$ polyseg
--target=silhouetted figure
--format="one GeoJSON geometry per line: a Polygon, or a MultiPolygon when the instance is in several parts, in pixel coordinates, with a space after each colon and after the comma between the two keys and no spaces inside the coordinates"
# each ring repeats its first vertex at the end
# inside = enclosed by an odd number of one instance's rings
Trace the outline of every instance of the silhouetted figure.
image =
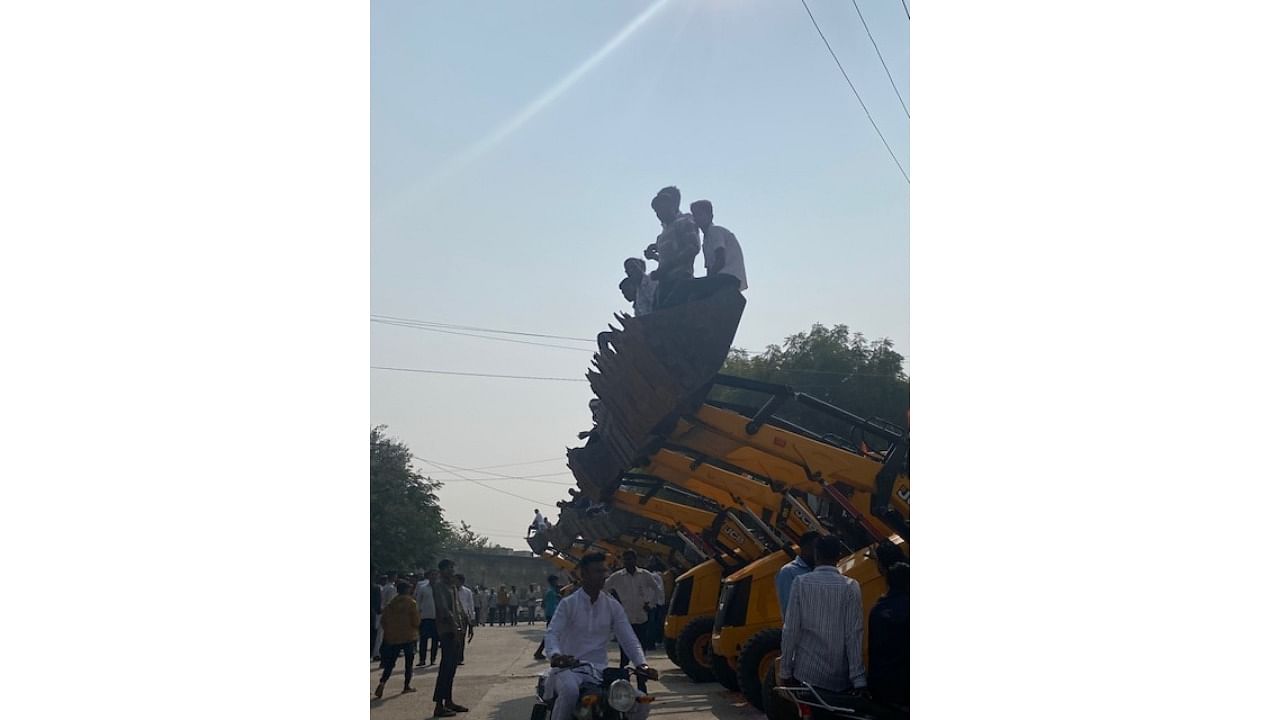
{"type": "Polygon", "coordinates": [[[654,276],[658,283],[657,292],[657,309],[666,308],[686,301],[688,290],[687,283],[694,278],[694,261],[700,249],[698,230],[691,216],[680,212],[680,191],[674,185],[661,189],[651,202],[651,206],[662,225],[663,230],[645,252],[645,258],[657,260],[659,264],[654,276]]]}
{"type": "Polygon", "coordinates": [[[624,261],[624,270],[627,276],[619,283],[619,288],[625,299],[632,303],[634,312],[637,317],[647,314],[653,311],[656,302],[657,284],[652,275],[646,271],[646,265],[644,259],[632,257],[624,261]]]}
{"type": "MultiPolygon", "coordinates": [[[[738,291],[744,291],[748,288],[742,251],[735,235],[724,227],[713,224],[713,207],[709,200],[698,200],[691,204],[690,209],[695,223],[702,232],[702,250],[707,278],[713,281],[721,280],[724,275],[735,277],[738,291]]],[[[725,279],[724,284],[730,284],[725,279]]]]}

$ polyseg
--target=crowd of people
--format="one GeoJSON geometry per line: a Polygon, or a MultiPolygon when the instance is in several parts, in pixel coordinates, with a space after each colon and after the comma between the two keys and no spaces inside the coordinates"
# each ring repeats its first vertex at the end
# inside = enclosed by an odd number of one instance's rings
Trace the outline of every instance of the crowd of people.
{"type": "Polygon", "coordinates": [[[497,588],[468,585],[464,574],[456,572],[452,561],[442,560],[435,569],[413,573],[380,575],[371,588],[371,658],[381,664],[382,673],[374,695],[381,698],[399,660],[404,659],[403,693],[417,692],[412,683],[414,669],[440,665],[435,688],[435,717],[446,717],[468,710],[453,701],[452,686],[457,667],[465,665],[466,644],[474,638],[475,628],[482,626],[516,626],[523,620],[527,626],[536,624],[538,607],[543,607],[548,624],[561,594],[557,576],[548,577],[548,591],[543,594],[537,584],[503,584],[497,588]]]}
{"type": "Polygon", "coordinates": [[[661,225],[662,231],[643,253],[643,257],[628,257],[623,264],[625,276],[619,284],[620,291],[638,316],[710,295],[722,287],[735,286],[740,292],[748,289],[742,250],[736,236],[727,229],[714,223],[714,210],[710,200],[698,200],[690,205],[690,214],[680,211],[681,195],[678,188],[670,186],[660,190],[650,204],[661,225]],[[695,277],[695,260],[700,251],[703,255],[705,276],[695,277]],[[649,271],[646,260],[656,261],[657,267],[649,271]]]}
{"type": "MultiPolygon", "coordinates": [[[[620,666],[647,666],[643,651],[657,647],[676,575],[655,556],[642,568],[635,550],[625,550],[619,566],[609,567],[605,554],[586,555],[575,578],[562,585],[560,576],[550,575],[543,593],[537,584],[471,588],[450,560],[441,560],[436,569],[412,574],[381,576],[371,590],[371,653],[381,664],[381,677],[374,694],[379,699],[401,656],[405,659],[403,692],[412,694],[413,669],[440,663],[434,694],[435,717],[449,717],[468,710],[454,701],[452,686],[458,667],[465,664],[465,649],[477,626],[535,624],[540,605],[547,634],[533,655],[538,660],[581,654],[564,652],[565,647],[589,646],[588,665],[576,669],[573,676],[556,678],[551,691],[575,695],[582,680],[600,672],[607,663],[600,649],[613,636],[621,648],[620,666]],[[599,590],[592,596],[588,575],[599,580],[599,590]],[[572,632],[588,632],[590,640],[569,637],[572,632]],[[608,599],[603,607],[597,604],[600,591],[608,599]],[[555,622],[562,611],[575,617],[555,622]],[[603,642],[594,636],[602,631],[607,636],[603,642]]],[[[775,588],[784,617],[779,684],[789,686],[800,680],[826,692],[847,693],[905,707],[909,702],[909,563],[900,548],[890,541],[881,542],[872,552],[889,589],[875,604],[869,616],[867,662],[863,662],[863,605],[860,583],[840,574],[835,565],[846,551],[837,537],[811,532],[800,538],[797,557],[777,572],[775,588]]]]}

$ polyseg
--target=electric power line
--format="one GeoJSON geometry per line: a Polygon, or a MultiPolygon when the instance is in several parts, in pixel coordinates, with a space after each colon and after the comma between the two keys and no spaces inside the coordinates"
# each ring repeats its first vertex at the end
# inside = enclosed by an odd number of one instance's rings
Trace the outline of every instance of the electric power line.
{"type": "MultiPolygon", "coordinates": [[[[512,476],[500,473],[489,472],[479,468],[471,468],[444,463],[440,461],[428,461],[424,458],[419,458],[425,461],[437,465],[443,466],[452,470],[466,472],[477,472],[498,479],[525,480],[532,480],[539,478],[558,476],[570,476],[573,474],[568,471],[562,471],[529,476],[512,476]]],[[[564,485],[561,483],[549,483],[551,484],[564,485]]]]}
{"type": "Polygon", "coordinates": [[[908,18],[909,21],[911,18],[910,14],[909,9],[906,3],[906,0],[901,0],[902,6],[903,6],[908,18]]]}
{"type": "Polygon", "coordinates": [[[464,325],[453,324],[376,314],[371,314],[371,318],[386,320],[392,320],[424,326],[438,327],[456,330],[465,330],[503,334],[508,334],[595,343],[596,339],[579,337],[521,331],[504,330],[464,325]]]}
{"type": "Polygon", "coordinates": [[[854,7],[875,50],[882,66],[901,105],[908,118],[910,118],[910,112],[896,85],[879,49],[877,44],[862,14],[858,5],[857,0],[852,0],[854,7]]]}
{"type": "Polygon", "coordinates": [[[377,370],[460,376],[494,378],[553,381],[574,382],[587,382],[587,378],[575,378],[497,374],[439,370],[433,369],[405,368],[382,366],[370,366],[371,369],[377,370]]]}
{"type": "Polygon", "coordinates": [[[371,322],[391,326],[403,327],[417,330],[469,337],[488,340],[522,344],[569,350],[579,352],[590,352],[592,348],[576,347],[509,338],[495,337],[414,324],[406,322],[372,319],[371,322]]]}
{"type": "Polygon", "coordinates": [[[867,107],[843,67],[830,44],[825,37],[805,0],[801,0],[804,7],[820,37],[826,46],[830,54],[873,127],[906,181],[910,184],[910,179],[905,170],[875,122],[867,107]]]}
{"type": "MultiPolygon", "coordinates": [[[[530,498],[485,484],[477,480],[471,480],[479,486],[506,495],[529,502],[533,502],[542,505],[549,506],[555,506],[554,502],[539,500],[530,498]]],[[[414,458],[429,465],[436,466],[440,471],[452,474],[460,478],[466,480],[461,475],[445,468],[437,466],[432,462],[418,458],[415,454],[414,458]]]]}
{"type": "Polygon", "coordinates": [[[559,460],[563,462],[565,458],[564,454],[544,459],[512,463],[499,464],[495,465],[481,466],[473,469],[478,471],[483,470],[498,468],[537,464],[559,460]]]}

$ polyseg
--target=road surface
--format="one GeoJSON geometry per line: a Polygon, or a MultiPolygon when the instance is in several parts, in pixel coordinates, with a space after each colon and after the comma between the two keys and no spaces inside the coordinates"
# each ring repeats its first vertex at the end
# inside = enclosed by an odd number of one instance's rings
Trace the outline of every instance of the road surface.
{"type": "MultiPolygon", "coordinates": [[[[508,627],[488,626],[477,628],[473,642],[466,647],[465,662],[458,670],[454,688],[454,701],[470,709],[470,713],[458,714],[458,720],[528,720],[532,705],[537,674],[547,665],[533,660],[532,655],[542,637],[543,626],[508,627]]],[[[760,720],[765,716],[750,706],[741,694],[727,690],[715,682],[697,684],[690,682],[658,648],[648,656],[649,663],[662,673],[662,680],[649,682],[649,691],[656,696],[649,718],[668,720],[679,718],[732,720],[760,720]]],[[[372,697],[381,670],[371,662],[370,679],[371,720],[423,720],[431,715],[435,704],[431,701],[438,666],[415,668],[413,684],[418,692],[402,695],[403,661],[401,657],[380,701],[372,697]]],[[[611,651],[612,664],[616,665],[619,656],[616,643],[611,651]]]]}

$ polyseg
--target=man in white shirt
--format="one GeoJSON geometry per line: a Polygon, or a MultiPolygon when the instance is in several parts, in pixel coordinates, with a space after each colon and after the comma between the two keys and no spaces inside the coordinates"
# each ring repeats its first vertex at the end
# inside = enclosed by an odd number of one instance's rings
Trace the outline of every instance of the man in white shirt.
{"type": "Polygon", "coordinates": [[[541,530],[545,529],[545,524],[546,522],[539,509],[535,509],[535,513],[534,520],[527,529],[527,537],[541,530]]]}
{"type": "MultiPolygon", "coordinates": [[[[457,577],[457,591],[462,612],[468,623],[468,628],[471,634],[476,624],[475,601],[473,590],[465,585],[465,575],[458,573],[457,577]]],[[[465,642],[463,642],[459,654],[459,665],[465,665],[465,642]]]]}
{"type": "Polygon", "coordinates": [[[492,595],[490,590],[486,590],[482,585],[476,589],[476,626],[482,626],[487,622],[492,595]]]}
{"type": "MultiPolygon", "coordinates": [[[[380,587],[382,599],[382,608],[385,609],[391,601],[397,594],[395,586],[395,581],[398,576],[389,574],[379,577],[383,581],[380,587]]],[[[376,643],[376,652],[380,653],[384,634],[381,625],[381,619],[380,617],[376,643]]]]}
{"type": "Polygon", "coordinates": [[[707,278],[711,278],[720,275],[729,275],[737,279],[739,291],[745,291],[748,287],[741,248],[735,235],[724,227],[713,224],[713,207],[709,200],[698,200],[691,204],[690,209],[695,223],[702,232],[702,249],[707,278]]]}
{"type": "MultiPolygon", "coordinates": [[[[624,653],[637,661],[637,671],[653,677],[637,637],[621,604],[607,593],[602,592],[608,571],[603,553],[589,553],[579,562],[580,588],[560,601],[545,636],[545,650],[553,667],[545,676],[543,698],[556,698],[550,720],[570,720],[578,703],[580,685],[587,680],[602,682],[604,669],[608,667],[608,645],[611,635],[616,635],[624,653]],[[579,661],[587,665],[575,667],[579,661]]],[[[648,713],[648,704],[638,704],[628,717],[644,720],[648,713]]]]}
{"type": "MultiPolygon", "coordinates": [[[[609,576],[605,584],[605,590],[617,598],[625,610],[630,626],[637,637],[644,638],[646,634],[649,610],[661,602],[661,593],[657,590],[661,581],[653,576],[649,571],[638,567],[636,553],[632,550],[625,550],[622,556],[624,567],[609,576]]],[[[624,650],[619,667],[626,667],[629,661],[629,654],[624,650]]]]}
{"type": "Polygon", "coordinates": [[[435,626],[435,613],[434,594],[432,588],[432,583],[438,580],[438,570],[432,569],[426,572],[425,579],[418,583],[415,592],[415,599],[418,605],[421,620],[419,636],[419,668],[428,664],[428,641],[430,641],[430,664],[434,665],[438,654],[439,640],[435,626]]]}

